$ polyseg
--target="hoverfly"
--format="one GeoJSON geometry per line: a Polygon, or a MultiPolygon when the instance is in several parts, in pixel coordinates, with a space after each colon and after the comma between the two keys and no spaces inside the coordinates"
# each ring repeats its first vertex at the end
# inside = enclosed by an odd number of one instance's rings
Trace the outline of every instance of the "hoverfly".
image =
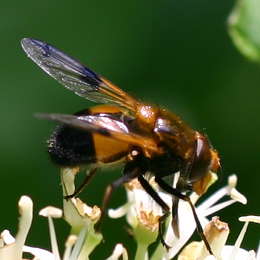
{"type": "MultiPolygon", "coordinates": [[[[21,41],[23,49],[27,54],[38,66],[64,86],[78,95],[94,102],[103,104],[86,109],[73,115],[59,114],[44,114],[40,116],[61,123],[52,134],[48,142],[48,151],[52,160],[61,167],[70,167],[95,166],[86,178],[91,179],[97,169],[107,164],[124,161],[124,167],[123,176],[109,185],[106,190],[103,202],[103,213],[107,205],[113,190],[119,186],[133,179],[137,178],[144,190],[161,206],[165,213],[160,219],[159,232],[163,243],[162,232],[163,221],[170,211],[169,207],[151,186],[144,176],[147,172],[151,172],[160,188],[173,196],[174,205],[172,210],[173,220],[178,220],[177,211],[179,198],[186,201],[190,204],[196,222],[198,231],[204,241],[208,251],[212,253],[211,249],[205,237],[193,205],[186,193],[192,191],[199,193],[204,193],[204,182],[210,172],[216,172],[220,166],[218,154],[209,142],[206,136],[190,127],[176,115],[160,107],[144,103],[134,98],[106,79],[87,68],[79,62],[52,46],[44,42],[34,39],[26,38],[21,41]],[[178,181],[175,189],[162,178],[172,175],[179,171],[178,181]]],[[[69,197],[77,196],[77,191],[69,197]]]]}

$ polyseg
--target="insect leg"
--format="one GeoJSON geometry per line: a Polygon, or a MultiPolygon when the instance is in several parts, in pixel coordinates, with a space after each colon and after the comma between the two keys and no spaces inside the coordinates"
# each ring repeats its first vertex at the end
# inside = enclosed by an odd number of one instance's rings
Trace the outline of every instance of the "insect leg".
{"type": "Polygon", "coordinates": [[[162,180],[160,177],[155,177],[155,180],[162,189],[170,194],[171,194],[177,197],[178,198],[188,202],[190,206],[191,207],[195,222],[196,222],[197,230],[201,238],[204,242],[207,249],[210,254],[213,255],[211,248],[205,236],[200,222],[194,206],[192,202],[191,201],[189,196],[183,194],[176,189],[175,189],[162,180]]]}
{"type": "Polygon", "coordinates": [[[161,206],[164,211],[164,215],[162,215],[159,219],[159,237],[163,246],[165,246],[167,250],[168,248],[169,250],[170,246],[168,246],[163,237],[163,226],[165,221],[169,215],[170,211],[170,209],[168,205],[164,202],[158,194],[152,187],[146,179],[141,175],[138,178],[139,181],[145,191],[161,206]]]}
{"type": "Polygon", "coordinates": [[[172,226],[175,236],[179,238],[180,237],[179,230],[179,225],[178,208],[179,198],[178,198],[175,196],[173,196],[172,199],[172,226]]]}
{"type": "Polygon", "coordinates": [[[92,169],[87,173],[85,178],[84,180],[78,188],[71,194],[64,197],[64,199],[66,199],[67,200],[77,196],[83,191],[93,178],[95,175],[97,171],[97,168],[94,168],[92,169]]]}
{"type": "Polygon", "coordinates": [[[112,194],[114,190],[123,184],[135,178],[141,174],[142,174],[142,172],[138,167],[134,168],[130,171],[124,172],[124,175],[118,179],[116,180],[111,184],[107,186],[103,199],[102,208],[102,214],[99,222],[97,225],[97,229],[100,229],[101,223],[112,194]]]}

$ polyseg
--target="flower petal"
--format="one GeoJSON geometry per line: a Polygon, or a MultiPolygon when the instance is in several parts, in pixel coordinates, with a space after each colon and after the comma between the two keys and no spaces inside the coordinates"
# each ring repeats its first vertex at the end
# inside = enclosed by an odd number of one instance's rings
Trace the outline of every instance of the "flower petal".
{"type": "Polygon", "coordinates": [[[23,247],[23,252],[26,252],[31,254],[37,258],[37,260],[57,260],[57,258],[55,258],[54,254],[53,254],[50,252],[46,250],[38,248],[26,246],[23,247]]]}
{"type": "Polygon", "coordinates": [[[122,256],[122,260],[128,260],[128,255],[126,250],[123,246],[122,244],[117,244],[114,249],[112,255],[105,260],[116,260],[121,259],[122,256]]]}

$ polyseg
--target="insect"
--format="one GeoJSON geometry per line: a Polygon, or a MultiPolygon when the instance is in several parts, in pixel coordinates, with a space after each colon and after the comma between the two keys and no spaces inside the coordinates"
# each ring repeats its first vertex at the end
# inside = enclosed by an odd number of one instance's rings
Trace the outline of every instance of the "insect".
{"type": "MultiPolygon", "coordinates": [[[[133,179],[137,178],[144,190],[161,206],[165,213],[160,219],[159,230],[162,242],[166,245],[162,237],[163,220],[172,212],[175,223],[175,232],[178,233],[177,223],[178,217],[177,211],[179,199],[185,200],[190,204],[197,226],[198,231],[204,241],[208,251],[212,253],[210,246],[205,237],[194,207],[186,193],[192,191],[199,193],[204,193],[203,183],[210,172],[216,172],[220,166],[218,153],[211,145],[206,136],[190,127],[178,116],[161,107],[144,103],[134,98],[106,79],[92,71],[80,63],[49,44],[35,39],[26,38],[21,41],[23,49],[36,64],[48,74],[74,93],[89,100],[102,104],[81,111],[73,115],[61,114],[42,114],[41,117],[63,123],[55,129],[48,142],[48,151],[52,160],[62,167],[80,167],[88,165],[92,168],[86,178],[85,184],[93,177],[97,169],[109,164],[123,161],[124,165],[123,175],[107,187],[105,194],[102,207],[104,211],[115,188],[133,179]],[[173,206],[172,211],[151,186],[144,176],[147,172],[151,172],[160,188],[173,196],[173,206]],[[178,181],[175,189],[163,179],[164,177],[173,175],[179,171],[178,181]]],[[[72,197],[77,195],[78,191],[68,196],[72,197]]]]}

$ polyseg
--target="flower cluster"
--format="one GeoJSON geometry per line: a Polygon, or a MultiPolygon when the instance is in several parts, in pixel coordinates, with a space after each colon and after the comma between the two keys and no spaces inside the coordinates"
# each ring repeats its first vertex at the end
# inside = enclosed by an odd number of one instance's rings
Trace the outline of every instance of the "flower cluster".
{"type": "MultiPolygon", "coordinates": [[[[179,237],[174,233],[171,222],[171,217],[167,219],[164,237],[167,244],[171,246],[168,251],[159,243],[152,254],[147,253],[149,246],[157,240],[159,227],[159,219],[163,214],[162,210],[146,192],[142,188],[137,180],[133,180],[125,186],[127,194],[127,203],[116,209],[109,209],[109,217],[116,218],[126,216],[127,221],[132,230],[133,236],[137,244],[137,248],[135,256],[136,260],[156,259],[164,260],[171,259],[175,257],[179,260],[210,260],[215,259],[228,260],[235,260],[246,259],[255,260],[260,259],[260,249],[257,253],[240,248],[249,222],[253,222],[260,223],[260,217],[256,216],[241,217],[239,220],[245,222],[234,246],[226,245],[229,232],[228,224],[221,221],[218,217],[214,217],[209,221],[207,217],[237,201],[246,204],[246,199],[236,188],[237,179],[234,175],[229,177],[228,184],[215,193],[196,207],[197,214],[204,229],[204,233],[213,251],[214,256],[209,254],[203,242],[192,242],[184,247],[196,228],[196,225],[189,204],[183,201],[179,201],[178,214],[182,216],[179,220],[179,237]],[[225,201],[219,202],[226,194],[230,198],[225,201]]],[[[19,260],[23,259],[23,253],[31,254],[34,260],[87,260],[92,252],[102,240],[102,234],[95,231],[95,225],[99,220],[101,216],[101,210],[96,206],[90,207],[79,199],[75,198],[63,201],[63,210],[52,207],[47,207],[40,211],[40,215],[48,218],[51,246],[51,251],[33,247],[25,246],[25,241],[31,226],[33,213],[33,204],[31,199],[26,196],[22,196],[18,204],[20,215],[18,231],[15,239],[8,230],[4,230],[0,235],[0,259],[9,260],[19,260]],[[53,219],[63,217],[71,227],[71,232],[67,239],[65,246],[65,250],[62,257],[58,248],[53,219]]],[[[63,169],[61,175],[63,190],[63,195],[72,194],[75,190],[74,182],[77,170],[63,169]]],[[[128,259],[128,252],[122,244],[117,244],[112,253],[106,260],[128,259]]],[[[171,196],[161,191],[152,177],[148,181],[166,203],[171,207],[172,201],[171,196]]],[[[199,198],[194,192],[191,196],[192,203],[196,204],[199,198]]]]}

